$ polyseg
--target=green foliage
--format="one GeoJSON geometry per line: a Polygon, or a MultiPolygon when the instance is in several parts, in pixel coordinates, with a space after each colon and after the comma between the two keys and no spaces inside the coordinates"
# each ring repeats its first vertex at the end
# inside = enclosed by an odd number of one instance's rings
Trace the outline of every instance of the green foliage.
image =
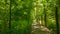
{"type": "Polygon", "coordinates": [[[18,34],[25,34],[29,32],[24,33],[27,30],[27,31],[30,31],[28,27],[32,24],[32,16],[31,16],[32,15],[31,13],[33,9],[33,0],[13,0],[11,1],[11,6],[10,6],[10,0],[7,0],[7,1],[6,0],[0,0],[0,20],[2,20],[2,21],[0,21],[0,25],[1,25],[1,30],[4,30],[2,31],[3,34],[5,33],[5,34],[8,34],[10,32],[10,30],[6,30],[6,28],[9,29],[9,23],[8,23],[10,18],[10,7],[11,7],[11,27],[12,27],[12,30],[11,31],[13,31],[11,33],[13,32],[13,34],[18,33],[18,34]],[[7,27],[5,28],[5,27],[7,27]],[[6,2],[5,1],[6,1],[6,2]],[[2,23],[3,22],[3,23],[2,23]]]}
{"type": "MultiPolygon", "coordinates": [[[[15,33],[20,34],[28,34],[31,30],[30,31],[31,25],[35,19],[38,19],[35,17],[39,17],[39,18],[41,22],[41,23],[45,24],[44,19],[45,19],[44,15],[45,16],[46,13],[46,18],[47,27],[50,29],[56,30],[56,23],[55,12],[55,8],[53,7],[57,6],[59,8],[58,11],[59,18],[58,16],[59,20],[60,20],[59,16],[60,18],[60,9],[59,11],[60,7],[60,4],[59,6],[60,2],[56,0],[12,0],[11,3],[11,7],[10,4],[10,0],[0,0],[0,29],[2,30],[2,34],[6,33],[4,34],[8,33],[13,32],[13,34],[17,34],[15,33]],[[12,29],[10,30],[9,31],[9,27],[10,13],[10,6],[11,8],[11,25],[12,29]],[[59,4],[56,4],[57,3],[59,4]],[[8,30],[7,31],[7,29],[8,29],[8,30]]],[[[59,21],[59,22],[60,22],[60,21],[59,21]]]]}

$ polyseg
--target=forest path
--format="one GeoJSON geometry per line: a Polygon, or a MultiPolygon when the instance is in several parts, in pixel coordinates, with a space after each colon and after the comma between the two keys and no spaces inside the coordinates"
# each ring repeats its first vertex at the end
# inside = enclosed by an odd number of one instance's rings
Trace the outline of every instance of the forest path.
{"type": "Polygon", "coordinates": [[[37,24],[39,23],[33,23],[32,26],[32,30],[31,34],[53,34],[50,32],[52,31],[47,28],[47,27],[37,24]]]}

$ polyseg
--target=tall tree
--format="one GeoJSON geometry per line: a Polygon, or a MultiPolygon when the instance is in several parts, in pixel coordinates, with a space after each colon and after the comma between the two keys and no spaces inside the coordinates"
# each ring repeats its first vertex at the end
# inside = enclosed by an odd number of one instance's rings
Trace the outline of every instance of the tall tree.
{"type": "Polygon", "coordinates": [[[58,16],[58,7],[55,7],[55,12],[56,22],[57,34],[59,34],[59,27],[58,16]]]}
{"type": "Polygon", "coordinates": [[[10,16],[9,21],[9,28],[11,31],[11,6],[12,2],[11,4],[12,0],[10,0],[10,13],[8,14],[10,14],[9,18],[10,16]]]}
{"type": "Polygon", "coordinates": [[[46,6],[45,1],[47,0],[43,1],[43,5],[44,15],[44,19],[45,25],[47,28],[46,16],[46,6]]]}

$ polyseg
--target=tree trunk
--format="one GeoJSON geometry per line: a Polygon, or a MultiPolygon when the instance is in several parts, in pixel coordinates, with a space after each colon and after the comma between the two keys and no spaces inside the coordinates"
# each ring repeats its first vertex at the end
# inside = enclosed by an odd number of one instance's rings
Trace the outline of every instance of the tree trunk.
{"type": "Polygon", "coordinates": [[[47,27],[46,17],[46,13],[45,4],[44,7],[44,16],[45,26],[47,27]]]}
{"type": "Polygon", "coordinates": [[[56,20],[56,24],[57,34],[59,34],[59,27],[58,16],[58,7],[55,7],[55,12],[56,16],[55,14],[56,20]]]}

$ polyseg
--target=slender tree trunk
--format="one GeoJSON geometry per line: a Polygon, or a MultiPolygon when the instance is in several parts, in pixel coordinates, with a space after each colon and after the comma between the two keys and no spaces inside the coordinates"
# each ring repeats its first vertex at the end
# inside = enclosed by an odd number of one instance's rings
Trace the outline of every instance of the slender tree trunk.
{"type": "Polygon", "coordinates": [[[12,34],[11,29],[11,3],[12,5],[11,0],[10,1],[10,7],[9,18],[9,34],[12,34]]]}
{"type": "Polygon", "coordinates": [[[11,29],[11,0],[10,1],[10,16],[9,25],[9,29],[11,29]]]}
{"type": "Polygon", "coordinates": [[[46,17],[46,13],[45,4],[44,7],[44,16],[45,26],[47,27],[46,17]]]}
{"type": "Polygon", "coordinates": [[[57,34],[59,34],[59,27],[58,16],[58,7],[55,7],[55,12],[56,22],[57,34]]]}

